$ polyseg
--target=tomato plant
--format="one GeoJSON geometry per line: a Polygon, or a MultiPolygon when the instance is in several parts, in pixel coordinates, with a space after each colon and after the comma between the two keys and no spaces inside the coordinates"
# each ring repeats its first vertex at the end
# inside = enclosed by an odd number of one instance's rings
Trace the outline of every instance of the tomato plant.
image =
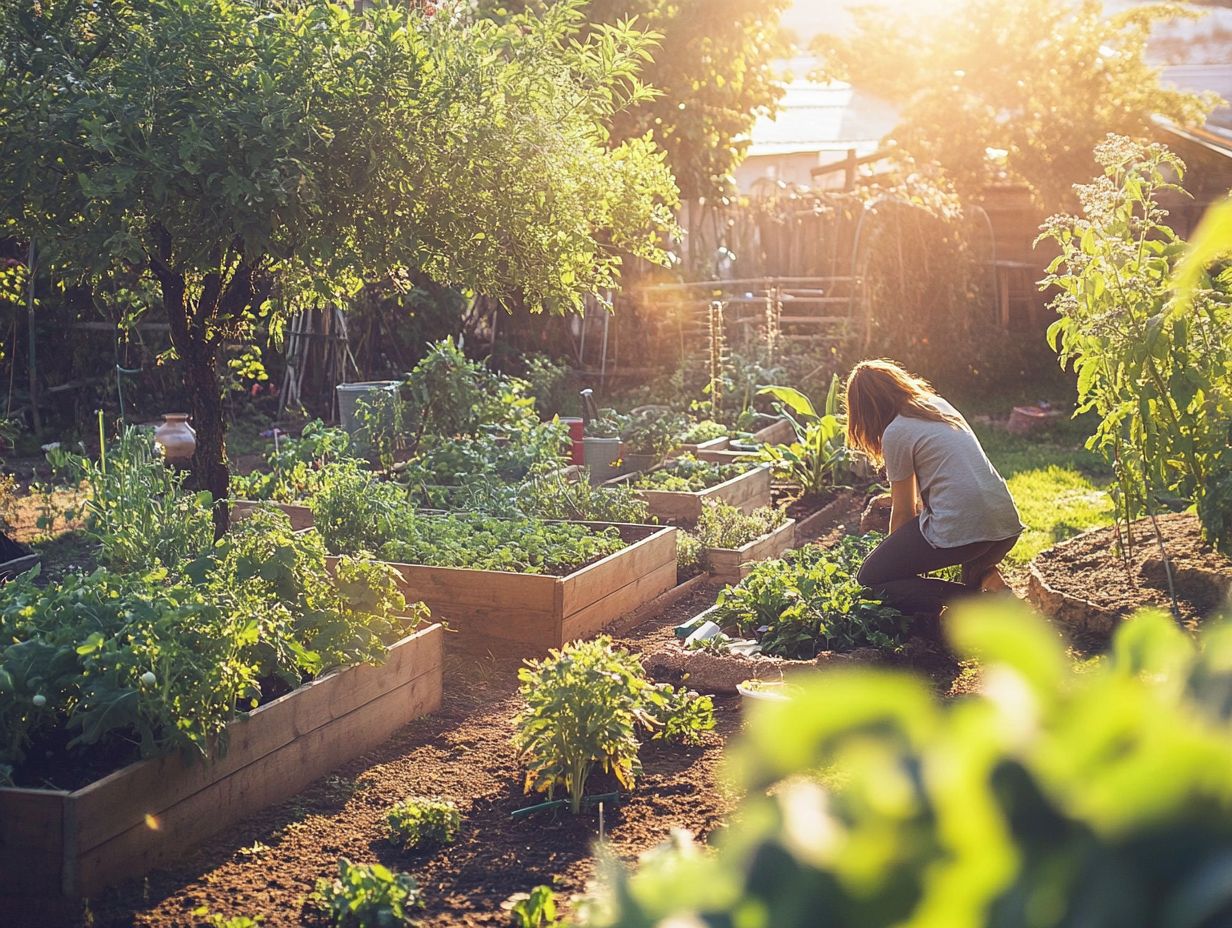
{"type": "Polygon", "coordinates": [[[1052,304],[1058,314],[1047,335],[1063,366],[1072,364],[1077,374],[1077,413],[1094,411],[1100,421],[1087,446],[1100,451],[1114,467],[1113,493],[1121,523],[1156,512],[1174,498],[1195,501],[1207,538],[1226,551],[1232,551],[1232,308],[1228,276],[1219,275],[1178,299],[1171,289],[1173,272],[1185,254],[1185,244],[1163,221],[1167,213],[1158,203],[1159,194],[1185,193],[1171,178],[1183,178],[1184,164],[1162,145],[1145,146],[1111,135],[1095,152],[1105,174],[1078,189],[1083,215],[1052,218],[1040,237],[1055,240],[1062,248],[1042,284],[1061,291],[1052,304]]]}
{"type": "Polygon", "coordinates": [[[612,773],[625,789],[632,789],[641,770],[637,733],[642,729],[657,737],[693,743],[714,725],[711,699],[648,680],[636,655],[612,646],[610,637],[602,636],[590,641],[574,642],[538,661],[529,661],[519,670],[520,694],[527,707],[515,718],[515,746],[527,769],[524,790],[553,794],[558,785],[565,787],[573,814],[579,813],[587,781],[595,765],[612,773]]]}

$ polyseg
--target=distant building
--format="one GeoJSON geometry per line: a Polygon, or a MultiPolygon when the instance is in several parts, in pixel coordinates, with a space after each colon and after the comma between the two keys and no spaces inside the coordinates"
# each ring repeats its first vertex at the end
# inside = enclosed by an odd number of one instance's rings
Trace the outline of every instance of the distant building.
{"type": "MultiPolygon", "coordinates": [[[[748,156],[735,172],[738,189],[747,194],[760,179],[803,185],[815,184],[810,170],[820,165],[844,160],[853,149],[858,157],[873,154],[898,121],[897,109],[884,100],[843,82],[818,82],[808,78],[808,73],[817,66],[815,61],[805,58],[790,62],[792,76],[774,118],[760,117],[752,130],[748,156]]],[[[841,183],[841,172],[835,180],[841,183]]]]}

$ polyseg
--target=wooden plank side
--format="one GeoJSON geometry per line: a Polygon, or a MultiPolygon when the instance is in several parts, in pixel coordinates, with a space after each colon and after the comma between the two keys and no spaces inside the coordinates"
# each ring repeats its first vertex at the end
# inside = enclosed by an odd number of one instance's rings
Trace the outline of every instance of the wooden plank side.
{"type": "Polygon", "coordinates": [[[753,440],[768,444],[790,444],[796,439],[795,427],[784,417],[756,432],[753,436],[753,440]]]}
{"type": "Polygon", "coordinates": [[[236,771],[164,811],[153,830],[143,822],[82,855],[78,862],[78,891],[87,897],[117,880],[140,875],[164,860],[180,858],[186,849],[260,809],[290,797],[327,772],[380,745],[415,717],[438,710],[441,699],[441,670],[438,665],[393,690],[236,771]]]}
{"type": "Polygon", "coordinates": [[[738,549],[710,548],[704,549],[703,556],[709,565],[708,573],[716,582],[734,584],[747,575],[753,564],[776,557],[794,546],[796,528],[795,519],[788,519],[785,523],[766,536],[748,543],[738,549]]]}
{"type": "Polygon", "coordinates": [[[664,520],[693,523],[700,517],[701,505],[701,494],[697,493],[656,490],[639,490],[639,494],[646,502],[652,515],[664,520]]]}
{"type": "Polygon", "coordinates": [[[676,528],[664,527],[606,558],[562,579],[560,615],[567,616],[621,588],[635,578],[660,567],[668,561],[675,565],[676,555],[676,528]]]}
{"type": "Polygon", "coordinates": [[[674,559],[639,577],[618,590],[564,618],[561,627],[561,643],[592,637],[604,628],[675,587],[676,583],[676,564],[674,559]]]}
{"type": "Polygon", "coordinates": [[[404,595],[409,599],[425,601],[435,612],[438,603],[443,609],[448,605],[493,607],[500,606],[529,610],[552,610],[555,600],[555,588],[561,579],[554,576],[456,568],[446,568],[394,563],[393,567],[401,576],[404,595]]]}
{"type": "Polygon", "coordinates": [[[771,499],[771,469],[764,465],[745,472],[730,480],[706,491],[703,495],[707,498],[720,500],[746,513],[762,506],[770,505],[771,499]]]}
{"type": "Polygon", "coordinates": [[[3,897],[11,896],[60,894],[64,853],[64,819],[69,793],[62,791],[11,788],[0,790],[0,912],[6,904],[3,897]]]}
{"type": "Polygon", "coordinates": [[[544,653],[560,640],[560,617],[557,609],[534,611],[518,610],[497,606],[455,606],[446,614],[441,614],[450,627],[446,645],[450,650],[470,654],[491,654],[522,657],[544,653]]]}
{"type": "Polygon", "coordinates": [[[166,808],[312,731],[337,719],[443,663],[443,629],[437,624],[417,632],[392,646],[384,664],[351,666],[314,681],[254,711],[249,717],[236,720],[229,726],[227,751],[213,763],[189,760],[173,755],[133,764],[72,794],[77,825],[77,845],[83,853],[145,820],[146,814],[160,815],[166,808]]]}

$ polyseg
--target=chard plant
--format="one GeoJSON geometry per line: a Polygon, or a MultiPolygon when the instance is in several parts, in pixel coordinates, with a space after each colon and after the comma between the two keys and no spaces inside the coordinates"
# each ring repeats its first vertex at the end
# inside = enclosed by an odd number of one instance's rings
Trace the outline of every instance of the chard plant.
{"type": "Polygon", "coordinates": [[[1063,367],[1072,366],[1077,375],[1077,414],[1092,411],[1100,420],[1087,446],[1100,452],[1115,470],[1112,487],[1122,551],[1127,557],[1132,540],[1127,523],[1144,515],[1151,519],[1174,500],[1194,501],[1207,539],[1227,553],[1232,551],[1232,281],[1227,274],[1205,275],[1179,299],[1170,286],[1187,246],[1164,221],[1168,213],[1159,204],[1160,195],[1185,195],[1176,182],[1185,175],[1182,161],[1162,145],[1142,145],[1111,134],[1094,152],[1105,173],[1077,190],[1083,213],[1050,218],[1039,238],[1055,240],[1061,250],[1041,284],[1060,290],[1052,305],[1059,315],[1047,333],[1063,367]]]}
{"type": "Polygon", "coordinates": [[[647,732],[652,737],[695,743],[714,723],[711,700],[648,680],[636,655],[613,646],[610,638],[603,636],[590,641],[577,641],[551,653],[543,660],[529,661],[519,670],[520,694],[526,707],[515,719],[515,744],[520,760],[527,767],[524,789],[553,797],[557,788],[564,788],[574,815],[579,814],[588,779],[596,766],[613,775],[624,789],[632,789],[641,770],[639,732],[647,732]]]}

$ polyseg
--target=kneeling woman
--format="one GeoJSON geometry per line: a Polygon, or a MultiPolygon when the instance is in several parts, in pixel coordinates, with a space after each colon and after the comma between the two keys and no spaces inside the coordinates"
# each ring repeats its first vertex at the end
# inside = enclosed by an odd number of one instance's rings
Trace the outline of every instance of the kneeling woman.
{"type": "Polygon", "coordinates": [[[997,566],[1015,544],[1024,527],[1006,485],[961,414],[926,383],[889,361],[865,361],[853,368],[846,385],[848,444],[885,466],[890,486],[890,535],[865,559],[857,579],[904,613],[937,615],[945,604],[964,593],[1007,588],[997,566]],[[961,564],[962,584],[922,576],[926,573],[961,564]]]}

